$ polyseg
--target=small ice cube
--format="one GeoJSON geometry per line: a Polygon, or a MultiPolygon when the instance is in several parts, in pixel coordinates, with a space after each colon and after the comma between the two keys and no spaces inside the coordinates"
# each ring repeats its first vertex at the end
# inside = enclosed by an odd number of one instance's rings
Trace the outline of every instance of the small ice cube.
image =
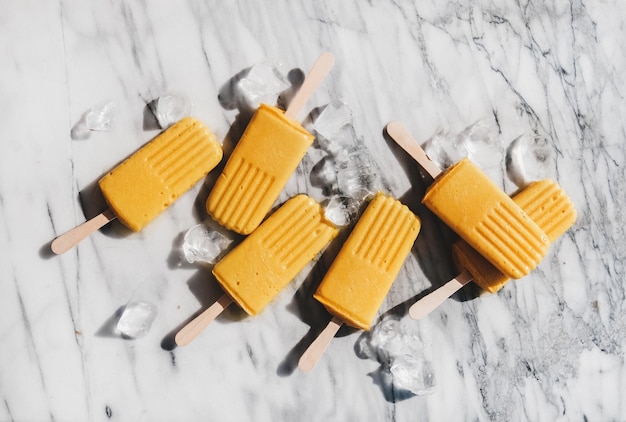
{"type": "Polygon", "coordinates": [[[399,390],[406,390],[418,395],[429,394],[434,391],[435,383],[434,371],[430,359],[430,349],[423,342],[419,333],[419,327],[412,322],[407,323],[397,315],[388,315],[371,330],[370,348],[376,352],[376,357],[386,371],[390,374],[393,387],[399,390]]]}
{"type": "Polygon", "coordinates": [[[469,153],[464,142],[464,139],[457,136],[453,136],[446,132],[440,131],[428,140],[424,145],[424,150],[431,160],[442,169],[446,169],[463,158],[468,156],[469,153]]]}
{"type": "Polygon", "coordinates": [[[350,151],[346,151],[346,153],[335,158],[337,169],[337,187],[340,193],[346,196],[361,200],[373,191],[376,177],[373,164],[366,150],[358,147],[350,151]]]}
{"type": "Polygon", "coordinates": [[[188,97],[183,94],[177,93],[168,93],[159,97],[156,101],[153,112],[161,128],[165,129],[172,125],[184,117],[188,116],[191,111],[191,102],[188,97]]]}
{"type": "Polygon", "coordinates": [[[341,139],[340,132],[348,126],[352,126],[352,112],[343,102],[336,100],[327,105],[313,123],[313,129],[320,135],[328,140],[341,139]]]}
{"type": "Polygon", "coordinates": [[[417,395],[424,395],[433,393],[435,388],[435,379],[432,366],[430,362],[420,357],[413,354],[403,354],[394,357],[390,367],[390,371],[393,376],[393,383],[394,387],[403,390],[409,391],[417,395]]]}
{"type": "Polygon", "coordinates": [[[189,263],[200,262],[211,264],[215,264],[219,258],[232,241],[223,234],[210,228],[204,224],[198,224],[188,230],[184,237],[183,250],[185,258],[189,263]]]}
{"type": "Polygon", "coordinates": [[[344,196],[333,196],[325,207],[324,211],[326,218],[339,227],[345,226],[354,221],[358,214],[361,204],[361,200],[344,196]]]}
{"type": "Polygon", "coordinates": [[[158,306],[164,291],[167,286],[167,280],[161,276],[150,276],[136,287],[126,305],[117,323],[117,331],[124,337],[133,339],[144,336],[149,330],[158,313],[158,306]]]}
{"type": "Polygon", "coordinates": [[[89,109],[85,116],[85,123],[87,128],[92,131],[104,131],[109,130],[112,123],[113,122],[118,105],[116,101],[108,101],[97,105],[89,109]]]}
{"type": "Polygon", "coordinates": [[[132,301],[127,304],[117,324],[117,329],[123,336],[134,339],[144,336],[149,330],[157,314],[158,307],[150,302],[136,301],[132,301]]]}
{"type": "Polygon", "coordinates": [[[547,139],[535,133],[527,133],[514,140],[508,148],[506,158],[507,175],[517,186],[521,188],[534,181],[550,177],[554,165],[551,148],[548,144],[547,139]]]}
{"type": "Polygon", "coordinates": [[[239,81],[239,88],[249,106],[257,108],[260,103],[275,104],[280,93],[290,87],[290,83],[284,74],[280,69],[278,64],[275,65],[262,62],[251,67],[246,76],[239,81]]]}
{"type": "Polygon", "coordinates": [[[493,167],[500,164],[504,158],[503,151],[503,146],[496,134],[493,122],[485,119],[481,120],[470,126],[458,135],[458,144],[463,144],[468,152],[469,157],[477,164],[484,168],[493,167]]]}
{"type": "Polygon", "coordinates": [[[312,184],[317,187],[322,187],[329,190],[336,184],[337,178],[337,174],[334,160],[328,156],[324,156],[319,162],[315,164],[311,170],[311,176],[310,176],[312,184]]]}
{"type": "Polygon", "coordinates": [[[406,325],[396,316],[389,316],[379,323],[375,328],[374,337],[372,340],[378,348],[380,355],[386,357],[390,362],[396,356],[412,353],[420,343],[419,338],[408,331],[406,325]]]}

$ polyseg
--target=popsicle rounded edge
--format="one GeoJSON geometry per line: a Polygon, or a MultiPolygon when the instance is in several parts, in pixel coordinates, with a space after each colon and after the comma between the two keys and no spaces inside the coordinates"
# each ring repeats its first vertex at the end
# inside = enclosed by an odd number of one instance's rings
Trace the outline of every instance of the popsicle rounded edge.
{"type": "MultiPolygon", "coordinates": [[[[214,133],[200,120],[188,115],[157,135],[103,176],[98,183],[107,204],[122,224],[134,232],[138,232],[151,222],[215,168],[223,158],[223,150],[214,133]],[[185,183],[183,178],[176,178],[171,175],[169,180],[156,170],[157,165],[150,162],[152,156],[170,147],[170,138],[177,140],[186,137],[198,138],[198,142],[189,148],[189,152],[202,147],[204,155],[193,155],[201,160],[183,175],[187,176],[193,171],[193,181],[185,183]],[[121,186],[134,181],[116,180],[116,174],[132,171],[127,166],[136,165],[141,162],[144,169],[148,169],[154,184],[158,180],[162,184],[160,193],[157,197],[164,199],[160,202],[155,194],[151,196],[154,205],[158,202],[159,206],[144,213],[129,208],[128,198],[132,196],[129,189],[125,194],[117,194],[121,186]],[[188,130],[194,130],[187,134],[188,130]]],[[[185,169],[188,163],[177,163],[177,170],[185,169]]],[[[189,153],[179,149],[171,151],[182,155],[189,153]]],[[[175,160],[166,154],[167,159],[175,160]]]]}

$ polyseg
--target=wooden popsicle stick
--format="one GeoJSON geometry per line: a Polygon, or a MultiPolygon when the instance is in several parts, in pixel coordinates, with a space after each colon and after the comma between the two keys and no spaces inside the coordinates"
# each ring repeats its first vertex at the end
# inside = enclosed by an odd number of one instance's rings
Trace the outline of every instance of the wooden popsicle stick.
{"type": "Polygon", "coordinates": [[[116,218],[116,215],[109,209],[108,209],[89,220],[61,235],[54,239],[51,244],[51,248],[52,252],[58,255],[67,251],[76,245],[92,233],[96,231],[116,218]]]}
{"type": "Polygon", "coordinates": [[[466,270],[465,270],[445,284],[429,294],[423,297],[411,306],[409,310],[409,315],[412,319],[417,320],[422,319],[435,309],[448,298],[457,291],[472,280],[471,274],[466,270]]]}
{"type": "Polygon", "coordinates": [[[391,122],[386,126],[387,132],[392,139],[412,157],[419,163],[426,172],[428,172],[433,179],[437,177],[442,171],[428,156],[418,143],[400,122],[391,122]]]}
{"type": "Polygon", "coordinates": [[[331,53],[327,52],[321,54],[313,65],[300,88],[291,101],[285,113],[289,117],[296,120],[299,113],[308,100],[328,74],[334,64],[334,57],[331,53]]]}
{"type": "Polygon", "coordinates": [[[304,372],[309,372],[315,366],[344,322],[339,317],[333,317],[326,327],[310,345],[300,358],[298,364],[299,369],[304,372]]]}
{"type": "Polygon", "coordinates": [[[185,346],[192,342],[208,325],[230,305],[233,301],[232,299],[228,294],[224,294],[213,304],[181,329],[175,336],[175,343],[179,346],[185,346]]]}

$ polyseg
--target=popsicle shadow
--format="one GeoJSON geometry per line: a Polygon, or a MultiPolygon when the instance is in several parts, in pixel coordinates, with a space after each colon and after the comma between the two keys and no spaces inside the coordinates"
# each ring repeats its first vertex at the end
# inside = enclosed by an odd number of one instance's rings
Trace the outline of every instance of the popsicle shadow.
{"type": "MultiPolygon", "coordinates": [[[[170,351],[176,348],[175,337],[180,330],[199,315],[207,308],[219,299],[224,293],[212,274],[210,267],[202,267],[189,279],[187,283],[190,290],[200,303],[200,308],[172,330],[165,335],[161,342],[162,349],[170,351]]],[[[231,305],[222,312],[212,324],[219,322],[235,322],[240,321],[248,315],[236,305],[231,305]]]]}

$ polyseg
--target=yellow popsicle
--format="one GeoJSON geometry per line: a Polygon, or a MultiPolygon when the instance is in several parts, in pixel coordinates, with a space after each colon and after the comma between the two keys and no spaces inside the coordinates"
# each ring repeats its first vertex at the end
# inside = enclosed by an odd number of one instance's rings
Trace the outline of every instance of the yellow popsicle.
{"type": "Polygon", "coordinates": [[[225,291],[233,299],[249,314],[254,315],[261,311],[338,233],[337,228],[325,218],[323,209],[314,199],[302,194],[294,197],[286,202],[234,249],[227,254],[213,269],[213,273],[225,291]]]}
{"type": "Polygon", "coordinates": [[[187,116],[169,128],[140,149],[101,179],[99,184],[109,208],[90,220],[56,238],[51,245],[52,251],[57,254],[64,253],[94,231],[116,218],[131,230],[139,231],[202,178],[220,162],[223,154],[221,146],[212,133],[200,121],[187,116]]]}
{"type": "MultiPolygon", "coordinates": [[[[512,198],[546,234],[551,244],[570,228],[574,224],[577,214],[574,206],[571,200],[555,181],[548,179],[531,183],[516,194],[512,198]]],[[[485,290],[494,293],[503,287],[510,279],[496,268],[463,240],[459,240],[453,246],[453,256],[458,269],[469,271],[475,283],[485,290]]]]}
{"type": "Polygon", "coordinates": [[[513,200],[500,189],[477,167],[466,158],[457,163],[437,177],[424,196],[423,203],[462,238],[506,276],[512,278],[521,278],[534,269],[545,255],[549,246],[548,238],[544,232],[513,200]]]}
{"type": "Polygon", "coordinates": [[[404,205],[394,198],[379,193],[369,204],[329,269],[313,297],[320,301],[329,312],[347,324],[368,331],[377,312],[411,249],[420,229],[420,219],[416,216],[404,205]]]}
{"type": "Polygon", "coordinates": [[[199,121],[188,116],[170,127],[102,178],[99,182],[100,187],[108,205],[122,223],[133,231],[139,231],[195,184],[220,162],[222,155],[222,149],[215,136],[199,121]]]}
{"type": "Polygon", "coordinates": [[[260,224],[269,211],[314,139],[314,136],[307,131],[295,120],[286,116],[280,109],[264,104],[260,105],[235,148],[207,200],[207,212],[218,222],[225,227],[241,234],[249,234],[260,224]]]}

